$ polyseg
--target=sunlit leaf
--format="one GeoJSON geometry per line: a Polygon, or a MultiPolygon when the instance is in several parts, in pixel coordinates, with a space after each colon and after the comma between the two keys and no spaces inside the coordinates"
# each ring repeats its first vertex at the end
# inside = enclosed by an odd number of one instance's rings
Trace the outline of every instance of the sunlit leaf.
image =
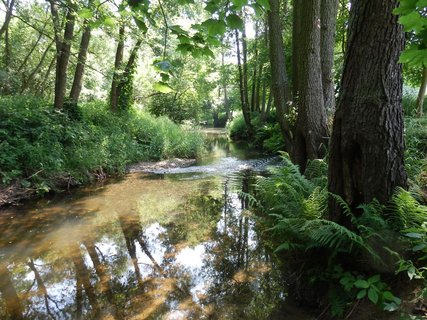
{"type": "Polygon", "coordinates": [[[163,82],[159,81],[161,82],[158,82],[153,85],[153,89],[156,91],[163,93],[170,93],[174,91],[167,83],[163,82]]]}

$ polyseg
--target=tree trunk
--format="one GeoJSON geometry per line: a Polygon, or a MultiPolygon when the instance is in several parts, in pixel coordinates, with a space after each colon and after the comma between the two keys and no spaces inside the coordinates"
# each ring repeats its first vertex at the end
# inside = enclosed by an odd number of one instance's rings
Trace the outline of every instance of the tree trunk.
{"type": "Polygon", "coordinates": [[[299,74],[300,52],[300,47],[301,25],[302,16],[301,11],[301,6],[302,0],[293,0],[293,13],[292,36],[292,95],[294,105],[298,105],[299,89],[299,74]]]}
{"type": "Polygon", "coordinates": [[[5,3],[6,7],[6,13],[5,20],[1,28],[0,29],[0,37],[5,33],[7,32],[13,13],[13,9],[15,0],[11,0],[10,2],[8,1],[5,3]]]}
{"type": "Polygon", "coordinates": [[[290,128],[285,116],[287,114],[289,98],[289,92],[284,53],[284,46],[282,36],[282,27],[279,12],[279,0],[269,0],[270,10],[268,13],[269,38],[270,46],[270,60],[272,81],[271,88],[274,98],[277,120],[279,124],[288,152],[292,153],[292,136],[290,128]]]}
{"type": "Polygon", "coordinates": [[[242,67],[241,55],[240,48],[240,44],[239,33],[237,29],[235,31],[236,46],[237,52],[237,57],[239,76],[239,87],[241,102],[241,106],[243,115],[248,131],[249,135],[251,136],[253,132],[252,124],[251,123],[251,119],[249,111],[249,107],[247,99],[247,93],[245,90],[244,71],[242,67]]]}
{"type": "Polygon", "coordinates": [[[79,99],[82,87],[83,78],[85,65],[91,34],[91,28],[88,22],[86,20],[81,40],[75,73],[73,82],[72,87],[70,93],[70,102],[76,104],[77,104],[79,99]]]}
{"type": "Polygon", "coordinates": [[[418,95],[416,104],[417,108],[416,107],[418,117],[422,117],[423,115],[423,107],[425,95],[427,87],[427,67],[424,66],[423,68],[423,72],[421,84],[418,95]]]}
{"type": "Polygon", "coordinates": [[[123,62],[124,41],[125,33],[125,28],[123,24],[119,27],[119,34],[116,52],[115,58],[114,71],[111,90],[110,95],[110,106],[112,111],[117,111],[118,107],[118,94],[117,89],[120,81],[120,77],[121,73],[120,69],[123,62]]]}
{"type": "Polygon", "coordinates": [[[322,72],[322,81],[324,101],[324,106],[327,112],[333,113],[335,109],[335,93],[333,77],[334,53],[336,30],[336,26],[338,7],[338,0],[321,0],[321,32],[320,49],[322,72]]]}
{"type": "Polygon", "coordinates": [[[123,110],[128,109],[128,108],[132,102],[133,90],[133,75],[138,51],[142,43],[142,39],[138,39],[131,52],[127,63],[122,75],[121,75],[119,83],[117,87],[117,103],[118,103],[117,107],[123,110]]]}
{"type": "MultiPolygon", "coordinates": [[[[70,7],[67,12],[66,21],[63,39],[61,45],[59,45],[60,51],[57,51],[57,62],[56,66],[55,85],[55,90],[54,107],[58,109],[62,108],[64,103],[66,89],[67,83],[67,70],[71,49],[71,43],[73,38],[75,19],[75,15],[72,9],[70,7]]],[[[58,43],[57,45],[57,50],[58,50],[58,43]]]]}
{"type": "MultiPolygon", "coordinates": [[[[404,152],[402,98],[402,68],[398,61],[404,45],[404,36],[402,26],[398,24],[398,18],[392,12],[400,0],[354,0],[352,4],[349,24],[348,49],[346,53],[339,100],[332,133],[330,151],[328,188],[331,193],[341,196],[353,209],[362,203],[368,203],[375,199],[384,204],[388,202],[396,186],[407,187],[407,177],[404,166],[404,152]]],[[[345,224],[346,220],[337,202],[330,198],[329,208],[331,219],[345,224]]]]}
{"type": "Polygon", "coordinates": [[[299,91],[298,108],[298,115],[295,132],[294,151],[291,155],[293,162],[299,165],[301,172],[304,172],[307,160],[312,159],[321,158],[324,154],[324,150],[322,146],[327,136],[326,114],[324,106],[321,63],[320,52],[320,4],[321,0],[302,0],[300,10],[305,13],[300,22],[301,30],[299,41],[298,87],[299,91]]]}

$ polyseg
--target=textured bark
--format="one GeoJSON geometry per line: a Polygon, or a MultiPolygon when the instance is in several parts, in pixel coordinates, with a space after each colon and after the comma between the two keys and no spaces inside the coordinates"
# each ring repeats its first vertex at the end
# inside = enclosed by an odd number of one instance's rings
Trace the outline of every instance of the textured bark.
{"type": "Polygon", "coordinates": [[[298,47],[299,54],[298,73],[298,89],[299,93],[298,106],[298,115],[294,137],[294,151],[291,155],[293,161],[300,166],[300,170],[304,172],[307,160],[312,159],[321,158],[324,154],[324,148],[321,148],[327,136],[326,114],[324,106],[322,80],[322,76],[320,52],[320,35],[321,31],[320,22],[320,4],[321,0],[305,0],[301,2],[301,11],[305,13],[301,18],[300,24],[301,30],[298,47]]]}
{"type": "Polygon", "coordinates": [[[425,67],[423,67],[423,72],[421,84],[418,95],[416,104],[417,108],[416,107],[417,112],[417,116],[419,117],[423,116],[423,108],[426,90],[427,88],[427,68],[425,67]]]}
{"type": "Polygon", "coordinates": [[[57,51],[60,46],[60,50],[57,53],[57,59],[55,81],[55,89],[54,106],[59,109],[63,107],[65,96],[67,81],[67,70],[71,49],[71,43],[73,38],[75,19],[75,15],[72,9],[69,7],[66,17],[66,21],[63,39],[60,45],[57,42],[57,51]]]}
{"type": "Polygon", "coordinates": [[[270,10],[268,13],[269,38],[270,46],[270,60],[272,81],[271,88],[274,98],[277,120],[279,124],[288,152],[290,152],[292,148],[292,137],[290,127],[285,117],[288,109],[289,96],[289,92],[284,53],[284,46],[282,36],[282,27],[279,12],[280,8],[279,4],[279,0],[269,0],[270,10]]]}
{"type": "Polygon", "coordinates": [[[125,33],[125,29],[122,24],[119,29],[119,34],[116,52],[115,58],[114,71],[111,90],[110,95],[110,106],[112,111],[117,111],[118,105],[118,94],[117,89],[119,84],[120,78],[120,69],[123,62],[124,42],[125,33]]]}
{"type": "Polygon", "coordinates": [[[333,112],[335,109],[335,93],[333,77],[334,53],[336,30],[336,26],[338,7],[338,0],[321,0],[321,39],[320,43],[322,74],[322,81],[324,100],[324,106],[328,112],[333,112]]]}
{"type": "Polygon", "coordinates": [[[248,97],[245,85],[244,76],[244,70],[242,65],[242,61],[240,49],[240,42],[239,33],[237,29],[235,31],[236,46],[237,52],[237,57],[239,76],[239,89],[241,101],[241,105],[242,111],[246,126],[247,126],[249,135],[252,135],[253,130],[252,129],[251,119],[249,111],[248,97]]]}
{"type": "MultiPolygon", "coordinates": [[[[353,209],[362,203],[368,203],[375,198],[382,203],[386,203],[390,198],[394,189],[398,186],[407,187],[407,177],[404,167],[404,152],[402,98],[402,70],[398,60],[404,45],[403,31],[392,11],[398,4],[398,0],[354,0],[352,4],[350,15],[348,44],[337,111],[335,116],[330,151],[328,188],[331,193],[341,196],[353,209]]],[[[342,223],[346,221],[337,203],[331,198],[329,207],[331,219],[342,223]]]]}
{"type": "Polygon", "coordinates": [[[76,67],[72,87],[70,93],[70,102],[77,104],[81,93],[83,79],[84,71],[87,55],[91,34],[91,28],[87,21],[85,21],[85,25],[80,44],[76,67]]]}

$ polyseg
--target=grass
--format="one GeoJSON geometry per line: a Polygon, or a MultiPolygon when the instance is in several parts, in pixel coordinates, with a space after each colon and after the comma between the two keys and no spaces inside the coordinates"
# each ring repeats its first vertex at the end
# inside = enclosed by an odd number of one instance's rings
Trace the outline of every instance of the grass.
{"type": "Polygon", "coordinates": [[[203,143],[202,136],[191,130],[180,127],[165,117],[156,118],[146,113],[134,110],[121,114],[114,114],[109,111],[107,105],[101,102],[86,103],[72,112],[54,110],[50,104],[35,97],[0,97],[0,185],[6,186],[18,181],[23,187],[35,188],[40,192],[44,192],[63,184],[65,179],[76,184],[87,182],[94,178],[94,173],[98,175],[124,173],[127,165],[141,161],[166,159],[171,157],[194,158],[201,151],[203,143]]]}

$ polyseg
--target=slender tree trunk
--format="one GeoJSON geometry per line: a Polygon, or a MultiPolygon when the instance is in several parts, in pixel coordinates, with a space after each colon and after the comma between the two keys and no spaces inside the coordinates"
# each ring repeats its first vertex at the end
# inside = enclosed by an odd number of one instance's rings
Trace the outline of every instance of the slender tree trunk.
{"type": "Polygon", "coordinates": [[[288,152],[292,153],[292,138],[291,129],[285,117],[288,110],[288,103],[290,100],[284,53],[284,46],[282,36],[282,27],[279,12],[279,0],[269,0],[270,10],[268,13],[269,36],[270,50],[270,59],[272,82],[271,90],[273,94],[276,111],[277,120],[279,124],[288,152]]]}
{"type": "Polygon", "coordinates": [[[242,50],[243,66],[242,64],[243,70],[243,77],[244,91],[246,106],[248,113],[250,112],[249,92],[248,77],[248,57],[247,59],[248,51],[247,46],[246,23],[246,19],[245,14],[246,13],[242,12],[243,23],[242,34],[242,50]]]}
{"type": "Polygon", "coordinates": [[[48,293],[40,274],[34,264],[33,260],[31,258],[30,260],[27,265],[28,265],[31,270],[33,271],[36,281],[39,292],[42,293],[44,298],[46,311],[49,315],[51,318],[55,318],[50,309],[49,302],[49,298],[48,293]]]}
{"type": "Polygon", "coordinates": [[[5,3],[6,7],[6,13],[5,20],[1,28],[0,29],[0,37],[7,31],[13,14],[13,11],[15,0],[9,0],[5,3]]]}
{"type": "Polygon", "coordinates": [[[221,52],[221,64],[222,70],[223,98],[223,103],[226,114],[226,116],[227,122],[230,118],[230,110],[229,106],[228,95],[227,86],[228,84],[226,80],[225,73],[225,56],[224,49],[222,49],[221,52]]]}
{"type": "MultiPolygon", "coordinates": [[[[21,92],[21,94],[26,91],[25,90],[29,88],[30,85],[34,79],[35,75],[39,72],[40,68],[42,67],[47,55],[49,52],[53,44],[53,41],[52,41],[45,50],[42,55],[39,62],[27,78],[22,82],[20,94],[21,92]]],[[[46,75],[43,80],[44,82],[46,79],[46,75]]],[[[56,59],[52,61],[54,61],[57,59],[55,58],[56,59]]]]}
{"type": "Polygon", "coordinates": [[[427,67],[423,67],[423,72],[421,84],[418,95],[416,104],[417,108],[416,107],[418,117],[422,117],[423,115],[423,108],[425,95],[427,87],[427,67]]]}
{"type": "Polygon", "coordinates": [[[39,33],[39,34],[36,41],[21,63],[17,70],[17,73],[21,73],[23,69],[26,65],[27,64],[29,59],[38,45],[43,36],[43,33],[39,33]]]}
{"type": "Polygon", "coordinates": [[[70,102],[76,104],[77,104],[79,99],[82,87],[84,71],[87,55],[91,34],[91,28],[88,22],[86,20],[80,44],[78,57],[72,87],[70,93],[70,102]]]}
{"type": "Polygon", "coordinates": [[[335,91],[333,77],[334,53],[336,30],[336,26],[338,7],[338,0],[321,0],[321,28],[320,51],[322,71],[322,81],[324,101],[324,106],[328,112],[333,113],[335,109],[335,91]]]}
{"type": "Polygon", "coordinates": [[[292,91],[293,101],[294,105],[298,105],[299,89],[299,74],[300,52],[301,23],[302,19],[301,6],[303,0],[293,0],[293,13],[292,36],[292,91]]]}
{"type": "MultiPolygon", "coordinates": [[[[338,106],[335,116],[330,151],[328,188],[331,193],[341,196],[353,209],[362,203],[368,203],[375,199],[384,204],[388,202],[396,186],[407,187],[407,177],[404,166],[404,152],[402,98],[402,68],[398,61],[404,45],[404,36],[402,26],[398,24],[398,17],[391,12],[398,6],[399,0],[353,0],[350,14],[348,44],[345,60],[338,106]]],[[[331,219],[345,224],[346,220],[335,200],[331,199],[329,208],[331,219]]]]}
{"type": "Polygon", "coordinates": [[[133,75],[137,57],[137,54],[142,44],[142,40],[138,39],[131,52],[129,58],[119,82],[117,87],[118,107],[127,109],[131,105],[133,97],[133,75]]]}
{"type": "Polygon", "coordinates": [[[239,76],[239,87],[241,102],[242,111],[246,126],[247,126],[249,135],[251,136],[253,132],[253,131],[249,109],[247,98],[247,93],[245,89],[244,72],[242,66],[240,47],[240,44],[239,33],[237,29],[235,31],[236,46],[237,52],[237,57],[239,76]]]}
{"type": "Polygon", "coordinates": [[[46,83],[50,77],[50,73],[51,74],[55,64],[56,58],[55,56],[51,61],[47,69],[43,78],[43,80],[38,87],[38,92],[43,95],[46,87],[46,83]]]}
{"type": "Polygon", "coordinates": [[[110,106],[112,111],[117,111],[118,107],[118,94],[117,89],[120,81],[121,73],[120,69],[122,65],[123,61],[124,43],[125,32],[125,28],[123,24],[121,24],[119,30],[119,34],[116,52],[115,58],[114,71],[111,90],[110,95],[110,106]]]}
{"type": "Polygon", "coordinates": [[[299,94],[298,115],[295,133],[294,152],[292,156],[294,163],[298,164],[302,172],[304,172],[307,160],[312,159],[321,158],[324,154],[324,150],[321,145],[326,141],[327,135],[326,115],[323,96],[321,63],[320,52],[320,0],[305,0],[301,2],[301,11],[305,13],[301,20],[301,33],[299,39],[300,43],[298,73],[299,85],[299,94]]]}
{"type": "MultiPolygon", "coordinates": [[[[60,50],[57,54],[57,60],[55,80],[55,91],[54,104],[55,108],[59,109],[63,107],[65,97],[67,82],[67,69],[69,61],[71,50],[71,46],[73,37],[75,20],[75,15],[72,9],[70,7],[67,12],[65,28],[62,43],[60,46],[60,50]]],[[[58,50],[58,44],[57,47],[58,50]]]]}

